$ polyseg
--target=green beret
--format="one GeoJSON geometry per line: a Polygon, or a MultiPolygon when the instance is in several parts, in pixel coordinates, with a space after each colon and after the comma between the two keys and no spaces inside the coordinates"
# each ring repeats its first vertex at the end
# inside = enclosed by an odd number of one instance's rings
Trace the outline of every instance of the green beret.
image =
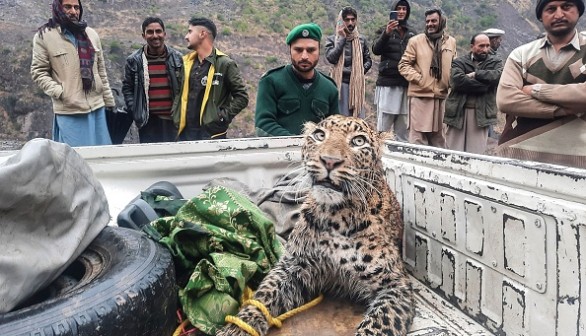
{"type": "Polygon", "coordinates": [[[307,24],[302,24],[295,27],[290,31],[286,38],[286,44],[289,45],[294,41],[299,38],[309,38],[315,40],[319,42],[322,36],[321,28],[317,24],[313,23],[305,23],[307,24]]]}

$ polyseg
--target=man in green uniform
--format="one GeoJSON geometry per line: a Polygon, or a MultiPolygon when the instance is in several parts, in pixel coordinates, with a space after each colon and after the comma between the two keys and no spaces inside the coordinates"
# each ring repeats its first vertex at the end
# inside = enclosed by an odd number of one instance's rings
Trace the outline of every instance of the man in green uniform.
{"type": "Polygon", "coordinates": [[[338,100],[338,91],[333,80],[315,69],[319,59],[320,42],[322,34],[320,27],[312,22],[294,27],[286,38],[286,42],[290,47],[291,63],[271,70],[264,74],[259,82],[255,115],[255,124],[257,136],[288,136],[301,134],[305,121],[318,122],[331,115],[339,113],[338,100]]]}

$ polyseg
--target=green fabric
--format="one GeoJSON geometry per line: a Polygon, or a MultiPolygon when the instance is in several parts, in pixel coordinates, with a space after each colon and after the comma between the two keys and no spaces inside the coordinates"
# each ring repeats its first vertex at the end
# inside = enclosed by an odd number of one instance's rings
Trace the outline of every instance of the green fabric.
{"type": "Polygon", "coordinates": [[[213,186],[189,201],[143,195],[146,201],[152,204],[157,211],[172,212],[179,203],[183,202],[175,216],[162,218],[154,221],[144,229],[149,235],[169,248],[174,257],[179,285],[179,299],[185,313],[193,325],[205,333],[212,335],[223,325],[225,316],[236,314],[239,307],[239,299],[246,284],[255,288],[278,260],[283,251],[283,246],[276,237],[273,224],[248,198],[230,189],[220,186],[213,186]]]}
{"type": "Polygon", "coordinates": [[[294,41],[299,38],[309,38],[320,42],[322,35],[321,29],[318,24],[312,23],[307,23],[296,26],[289,33],[286,38],[286,44],[289,45],[294,41]]]}
{"type": "Polygon", "coordinates": [[[314,81],[309,88],[305,89],[295,74],[291,64],[270,70],[259,80],[255,114],[255,128],[258,136],[282,136],[301,135],[304,122],[310,121],[317,123],[331,115],[339,113],[338,90],[330,77],[317,71],[314,81]]]}

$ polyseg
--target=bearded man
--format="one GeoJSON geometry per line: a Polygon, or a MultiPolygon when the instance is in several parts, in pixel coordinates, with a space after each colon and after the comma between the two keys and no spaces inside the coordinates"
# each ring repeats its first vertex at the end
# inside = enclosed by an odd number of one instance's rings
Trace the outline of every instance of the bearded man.
{"type": "Polygon", "coordinates": [[[111,109],[115,108],[115,102],[107,77],[101,42],[97,33],[82,20],[83,8],[80,0],[54,0],[52,4],[52,18],[39,28],[33,40],[33,50],[31,66],[32,79],[46,95],[51,96],[54,115],[52,140],[74,146],[111,145],[106,119],[106,108],[111,109]]]}
{"type": "Polygon", "coordinates": [[[456,39],[445,32],[446,24],[446,18],[440,9],[435,8],[425,12],[425,33],[419,34],[411,38],[399,63],[399,71],[409,83],[408,90],[410,116],[409,121],[409,139],[410,143],[446,148],[445,138],[443,132],[443,117],[445,109],[445,100],[448,93],[451,64],[456,55],[456,39]]]}
{"type": "Polygon", "coordinates": [[[315,69],[318,63],[320,54],[320,42],[322,35],[320,27],[314,23],[307,23],[294,27],[287,36],[286,41],[290,48],[291,63],[268,71],[262,76],[258,86],[255,115],[256,132],[258,136],[283,136],[300,135],[305,122],[310,121],[317,123],[331,115],[339,113],[338,100],[338,91],[334,83],[333,79],[315,69]]]}
{"type": "Polygon", "coordinates": [[[503,67],[501,59],[490,53],[491,49],[490,39],[487,35],[481,33],[473,36],[470,42],[470,53],[456,58],[452,63],[450,82],[451,89],[447,99],[444,119],[444,123],[448,126],[446,135],[447,145],[449,149],[473,153],[482,154],[486,151],[489,127],[497,123],[496,91],[503,67]]]}
{"type": "Polygon", "coordinates": [[[325,48],[326,58],[329,63],[334,65],[331,71],[331,75],[334,80],[339,91],[339,109],[341,114],[348,116],[365,117],[363,108],[365,93],[365,75],[372,66],[372,62],[366,38],[357,32],[358,18],[356,10],[351,7],[345,7],[340,12],[338,16],[336,28],[336,33],[327,38],[325,48]]]}

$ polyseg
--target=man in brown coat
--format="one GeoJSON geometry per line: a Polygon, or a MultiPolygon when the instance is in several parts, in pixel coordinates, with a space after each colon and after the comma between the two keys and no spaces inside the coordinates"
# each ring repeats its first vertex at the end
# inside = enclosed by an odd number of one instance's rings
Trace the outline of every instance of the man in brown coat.
{"type": "Polygon", "coordinates": [[[452,60],[456,57],[456,40],[445,33],[446,19],[440,9],[432,9],[425,12],[425,20],[426,24],[425,33],[419,34],[410,39],[405,52],[399,64],[399,71],[409,82],[408,93],[410,109],[409,128],[409,143],[428,145],[445,148],[446,143],[443,131],[443,119],[445,107],[445,101],[448,91],[450,72],[452,60]]]}
{"type": "Polygon", "coordinates": [[[518,159],[569,165],[586,169],[586,115],[586,72],[583,60],[586,59],[586,37],[576,30],[578,21],[585,11],[584,0],[553,1],[549,0],[539,0],[536,5],[536,17],[541,21],[546,32],[544,37],[521,46],[513,50],[506,61],[497,92],[496,100],[500,111],[506,115],[506,123],[495,153],[501,156],[518,159]]]}

